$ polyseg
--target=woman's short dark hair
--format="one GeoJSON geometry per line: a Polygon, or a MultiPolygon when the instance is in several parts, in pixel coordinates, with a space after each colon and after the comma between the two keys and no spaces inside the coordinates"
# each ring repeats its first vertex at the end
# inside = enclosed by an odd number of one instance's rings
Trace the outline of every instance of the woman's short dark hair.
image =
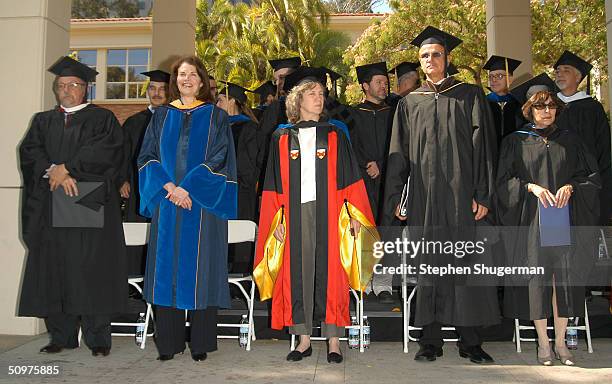
{"type": "Polygon", "coordinates": [[[555,120],[557,119],[565,107],[565,103],[553,92],[547,91],[538,91],[528,99],[526,103],[522,107],[522,114],[528,121],[533,122],[533,111],[532,106],[535,104],[544,104],[550,98],[553,103],[557,105],[557,110],[555,116],[555,120]]]}
{"type": "Polygon", "coordinates": [[[186,63],[194,66],[202,82],[202,86],[200,89],[196,98],[201,101],[212,102],[210,92],[209,75],[202,61],[198,57],[191,55],[180,57],[176,62],[174,62],[171,68],[171,75],[169,84],[170,92],[170,100],[172,101],[180,98],[180,94],[177,83],[178,71],[179,67],[183,64],[186,63]]]}

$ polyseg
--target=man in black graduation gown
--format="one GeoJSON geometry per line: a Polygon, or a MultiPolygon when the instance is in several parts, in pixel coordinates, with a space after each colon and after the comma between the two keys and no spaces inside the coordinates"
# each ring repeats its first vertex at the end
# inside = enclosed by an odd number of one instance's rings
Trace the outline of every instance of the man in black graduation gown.
{"type": "Polygon", "coordinates": [[[285,106],[285,96],[286,92],[284,86],[285,78],[296,70],[301,64],[301,59],[298,57],[292,57],[283,59],[269,60],[269,62],[274,70],[273,76],[276,87],[276,100],[273,101],[262,115],[260,122],[260,131],[269,138],[279,124],[283,124],[287,122],[285,106]]]}
{"type": "Polygon", "coordinates": [[[600,102],[589,96],[591,64],[569,51],[565,51],[554,65],[555,73],[555,81],[560,91],[557,96],[566,103],[566,108],[555,122],[559,128],[572,130],[578,133],[597,161],[601,178],[602,188],[600,192],[600,225],[609,225],[612,211],[612,178],[610,132],[610,125],[603,107],[600,102]],[[587,78],[587,90],[578,92],[578,87],[585,77],[587,78]]]}
{"type": "MultiPolygon", "coordinates": [[[[141,73],[149,77],[150,81],[146,91],[150,104],[147,108],[129,117],[123,124],[124,148],[124,161],[122,169],[120,184],[120,194],[125,202],[123,215],[126,222],[147,222],[151,221],[139,214],[138,172],[137,159],[146,129],[156,108],[166,103],[170,74],[159,69],[141,73]]],[[[146,255],[146,247],[128,247],[128,274],[144,274],[144,263],[146,255]]]]}
{"type": "Polygon", "coordinates": [[[36,114],[19,148],[21,169],[24,181],[24,196],[22,204],[22,235],[29,252],[23,277],[19,315],[44,318],[51,340],[40,352],[56,353],[65,348],[75,348],[79,346],[78,336],[79,324],[83,331],[85,343],[95,355],[108,356],[111,346],[110,314],[126,312],[127,282],[125,245],[119,205],[118,178],[123,156],[123,138],[120,125],[111,111],[86,102],[87,82],[95,80],[96,71],[68,57],[63,57],[48,70],[56,75],[54,89],[59,105],[54,109],[36,114]],[[79,197],[71,205],[51,204],[53,194],[54,201],[79,197]],[[60,207],[69,210],[65,220],[59,220],[50,212],[61,214],[60,207]],[[99,186],[87,194],[83,190],[93,182],[99,182],[99,186]],[[102,220],[97,225],[85,220],[90,215],[102,220]],[[78,209],[87,210],[87,214],[75,214],[78,209]],[[83,221],[78,227],[72,226],[78,219],[83,221]]]}
{"type": "Polygon", "coordinates": [[[501,56],[492,55],[482,68],[489,71],[488,79],[491,92],[487,96],[495,125],[498,148],[503,138],[518,129],[526,122],[522,115],[521,106],[518,102],[509,92],[510,85],[512,82],[513,73],[521,63],[521,61],[501,56]]]}
{"type": "MultiPolygon", "coordinates": [[[[366,98],[363,102],[350,107],[351,119],[349,126],[352,146],[361,170],[370,203],[375,220],[379,224],[379,218],[383,184],[388,148],[388,141],[392,121],[391,108],[386,102],[389,89],[389,80],[386,62],[379,62],[356,67],[357,78],[366,98]]],[[[387,304],[393,303],[392,294],[392,274],[375,274],[372,283],[372,290],[382,304],[387,304]]]]}
{"type": "Polygon", "coordinates": [[[379,207],[382,183],[388,150],[388,141],[391,124],[390,106],[386,103],[389,86],[389,81],[387,73],[387,67],[385,61],[356,67],[357,77],[365,96],[365,100],[361,103],[351,106],[352,123],[350,126],[351,142],[363,175],[372,210],[376,221],[379,222],[379,207]]]}
{"type": "Polygon", "coordinates": [[[252,91],[259,96],[259,103],[256,108],[253,108],[253,113],[258,120],[260,120],[264,112],[267,108],[274,100],[276,93],[276,88],[272,82],[273,81],[268,80],[252,91]]]}
{"type": "MultiPolygon", "coordinates": [[[[432,27],[428,27],[410,43],[419,47],[420,63],[427,77],[425,85],[400,100],[395,116],[391,136],[384,197],[385,204],[383,224],[390,223],[394,215],[407,222],[411,238],[429,241],[474,240],[475,225],[486,216],[493,195],[496,139],[489,109],[482,88],[464,83],[446,75],[450,51],[461,43],[460,39],[432,27]],[[400,214],[399,205],[404,185],[409,183],[404,215],[400,214]]],[[[443,324],[455,326],[460,337],[459,354],[475,363],[489,363],[494,360],[482,350],[478,327],[498,323],[500,319],[496,287],[467,285],[459,275],[431,275],[419,275],[416,295],[415,324],[424,328],[419,342],[420,349],[415,356],[416,361],[433,361],[442,355],[443,336],[440,329],[443,324]]],[[[434,252],[420,255],[418,262],[430,265],[460,265],[471,262],[471,254],[462,258],[434,252]]]]}

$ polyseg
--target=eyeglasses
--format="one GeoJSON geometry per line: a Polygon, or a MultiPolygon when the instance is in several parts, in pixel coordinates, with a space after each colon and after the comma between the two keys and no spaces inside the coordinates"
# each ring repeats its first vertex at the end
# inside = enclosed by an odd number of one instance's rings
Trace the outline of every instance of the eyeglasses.
{"type": "Polygon", "coordinates": [[[433,58],[440,58],[443,56],[443,52],[435,51],[436,52],[429,53],[427,52],[420,55],[420,58],[423,59],[427,59],[431,56],[433,58]]]}
{"type": "Polygon", "coordinates": [[[558,105],[554,103],[545,104],[543,103],[539,103],[537,104],[533,104],[532,107],[537,110],[541,110],[548,109],[556,110],[558,107],[558,105]]]}
{"type": "Polygon", "coordinates": [[[495,74],[489,75],[489,79],[492,80],[500,80],[504,79],[507,75],[505,74],[499,73],[501,74],[495,74]]]}
{"type": "Polygon", "coordinates": [[[69,83],[56,83],[53,88],[57,91],[64,90],[64,89],[71,90],[75,90],[82,86],[84,86],[87,84],[83,83],[76,82],[73,82],[69,83]]]}

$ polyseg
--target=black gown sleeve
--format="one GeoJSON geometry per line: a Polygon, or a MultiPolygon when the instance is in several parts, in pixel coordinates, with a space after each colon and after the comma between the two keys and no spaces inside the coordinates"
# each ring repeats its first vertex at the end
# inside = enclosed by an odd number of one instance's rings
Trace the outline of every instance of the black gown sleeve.
{"type": "Polygon", "coordinates": [[[478,89],[475,93],[475,98],[473,103],[472,116],[473,136],[472,134],[473,164],[473,180],[475,189],[474,196],[476,202],[490,209],[492,208],[492,201],[494,193],[497,152],[497,140],[492,116],[489,105],[482,90],[478,89]]]}

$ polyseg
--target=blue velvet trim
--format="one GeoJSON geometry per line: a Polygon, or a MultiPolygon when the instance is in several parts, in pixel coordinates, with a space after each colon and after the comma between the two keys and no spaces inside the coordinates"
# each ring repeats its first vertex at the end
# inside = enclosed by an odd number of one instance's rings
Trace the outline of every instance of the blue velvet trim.
{"type": "Polygon", "coordinates": [[[165,199],[166,192],[163,188],[164,185],[172,180],[162,165],[162,164],[157,161],[151,161],[144,165],[139,171],[140,214],[146,217],[152,217],[154,211],[159,203],[165,199]]]}

